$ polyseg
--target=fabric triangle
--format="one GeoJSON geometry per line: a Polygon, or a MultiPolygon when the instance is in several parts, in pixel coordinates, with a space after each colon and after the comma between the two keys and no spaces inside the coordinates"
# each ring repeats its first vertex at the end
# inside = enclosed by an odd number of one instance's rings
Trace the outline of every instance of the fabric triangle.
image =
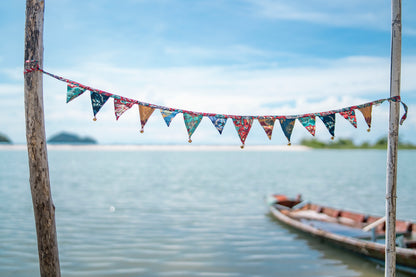
{"type": "Polygon", "coordinates": [[[339,112],[340,116],[341,115],[346,119],[356,128],[357,128],[357,122],[355,112],[355,110],[353,109],[345,111],[339,112]]]}
{"type": "Polygon", "coordinates": [[[253,119],[249,117],[237,117],[232,119],[238,134],[242,143],[241,149],[242,148],[244,148],[245,142],[251,128],[253,121],[253,119]]]}
{"type": "Polygon", "coordinates": [[[186,128],[188,132],[189,138],[189,142],[192,142],[191,137],[194,132],[198,126],[202,119],[202,115],[197,114],[183,113],[184,120],[186,128]]]}
{"type": "Polygon", "coordinates": [[[177,114],[179,112],[167,110],[160,110],[161,113],[168,127],[169,127],[172,120],[177,114]]]}
{"type": "Polygon", "coordinates": [[[334,134],[335,130],[335,114],[329,114],[327,115],[318,115],[321,120],[322,120],[329,132],[332,136],[332,138],[336,135],[334,134]]]}
{"type": "Polygon", "coordinates": [[[96,120],[96,115],[102,107],[107,101],[109,97],[109,96],[100,93],[92,92],[91,93],[91,100],[94,116],[94,120],[96,120]]]}
{"type": "Polygon", "coordinates": [[[228,119],[224,117],[219,115],[214,115],[216,116],[208,116],[209,118],[212,122],[215,127],[219,132],[221,135],[227,120],[228,119]]]}
{"type": "Polygon", "coordinates": [[[281,119],[279,119],[282,130],[284,133],[289,143],[288,143],[290,146],[290,138],[294,127],[295,121],[295,119],[279,118],[281,119]]]}
{"type": "Polygon", "coordinates": [[[143,133],[144,131],[144,127],[147,122],[147,121],[152,114],[154,110],[154,108],[148,106],[140,105],[139,106],[139,111],[141,126],[141,131],[139,132],[143,133]]]}
{"type": "Polygon", "coordinates": [[[273,129],[275,121],[275,119],[273,118],[258,118],[258,120],[260,124],[263,128],[266,133],[266,134],[270,140],[271,140],[273,129]]]}
{"type": "Polygon", "coordinates": [[[86,91],[86,89],[73,85],[69,84],[67,86],[67,96],[66,103],[68,103],[86,91]]]}
{"type": "Polygon", "coordinates": [[[309,115],[311,116],[307,116],[298,118],[299,121],[309,132],[311,134],[314,136],[315,136],[316,126],[316,119],[315,115],[309,115]]]}
{"type": "Polygon", "coordinates": [[[364,118],[368,126],[368,130],[369,132],[371,128],[372,112],[372,105],[370,105],[368,106],[359,108],[359,109],[363,115],[364,118]]]}
{"type": "Polygon", "coordinates": [[[131,108],[134,104],[134,102],[131,102],[115,98],[114,101],[114,107],[116,119],[117,121],[121,115],[126,111],[131,108]]]}

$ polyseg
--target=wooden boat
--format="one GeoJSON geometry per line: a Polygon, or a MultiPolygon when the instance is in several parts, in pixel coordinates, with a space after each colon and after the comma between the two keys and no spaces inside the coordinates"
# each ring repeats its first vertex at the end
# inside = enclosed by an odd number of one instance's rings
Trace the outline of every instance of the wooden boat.
{"type": "MultiPolygon", "coordinates": [[[[294,228],[324,240],[348,250],[365,256],[370,259],[380,263],[384,263],[385,255],[385,217],[378,217],[326,207],[302,201],[299,196],[295,199],[290,199],[283,195],[271,195],[267,200],[271,212],[276,219],[294,228]]],[[[416,223],[397,220],[396,225],[396,269],[411,273],[416,274],[416,223]]]]}

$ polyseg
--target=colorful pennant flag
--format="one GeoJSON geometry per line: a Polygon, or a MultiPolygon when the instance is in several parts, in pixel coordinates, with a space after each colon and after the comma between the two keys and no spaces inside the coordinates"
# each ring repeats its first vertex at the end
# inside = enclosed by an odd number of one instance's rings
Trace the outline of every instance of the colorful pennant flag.
{"type": "Polygon", "coordinates": [[[212,122],[215,127],[219,132],[221,135],[227,120],[228,119],[221,115],[216,115],[214,116],[208,116],[209,118],[212,122]]]}
{"type": "Polygon", "coordinates": [[[355,113],[354,109],[349,109],[351,110],[344,111],[340,111],[339,114],[343,116],[346,119],[356,128],[357,128],[357,122],[355,113]]]}
{"type": "Polygon", "coordinates": [[[114,100],[114,107],[116,119],[117,121],[121,115],[126,111],[131,108],[134,104],[134,102],[131,102],[123,100],[116,98],[114,100]]]}
{"type": "Polygon", "coordinates": [[[309,115],[311,116],[299,117],[298,119],[300,122],[309,132],[311,134],[314,136],[315,136],[316,126],[316,119],[315,115],[309,115]]]}
{"type": "Polygon", "coordinates": [[[361,112],[362,113],[365,120],[368,126],[367,132],[368,131],[369,133],[371,128],[372,112],[372,105],[369,105],[364,107],[358,108],[361,112]]]}
{"type": "Polygon", "coordinates": [[[86,89],[70,84],[68,84],[67,87],[67,96],[66,103],[68,103],[86,91],[86,89]]]}
{"type": "Polygon", "coordinates": [[[152,114],[154,110],[154,108],[142,105],[139,105],[139,112],[141,125],[141,129],[140,132],[143,133],[144,131],[144,127],[147,122],[149,118],[152,114]]]}
{"type": "Polygon", "coordinates": [[[183,113],[184,120],[186,128],[188,132],[189,138],[189,143],[191,143],[192,142],[191,137],[194,132],[198,126],[202,119],[202,115],[197,114],[183,113]]]}
{"type": "Polygon", "coordinates": [[[94,115],[94,119],[92,120],[96,121],[96,115],[102,107],[107,101],[109,97],[109,96],[91,91],[91,101],[94,115]]]}
{"type": "Polygon", "coordinates": [[[244,148],[245,142],[246,139],[251,128],[253,121],[253,119],[249,117],[241,117],[243,116],[240,117],[232,118],[234,124],[238,134],[242,143],[241,149],[242,148],[244,148]]]}
{"type": "Polygon", "coordinates": [[[168,127],[169,127],[172,120],[177,114],[179,112],[174,111],[166,110],[161,109],[160,111],[168,127]]]}
{"type": "Polygon", "coordinates": [[[332,135],[331,139],[334,139],[335,133],[334,135],[335,129],[335,113],[331,114],[325,115],[319,115],[319,117],[323,122],[331,135],[332,135]]]}
{"type": "Polygon", "coordinates": [[[266,134],[271,141],[271,139],[273,130],[275,121],[275,119],[270,117],[266,117],[264,118],[259,118],[258,120],[260,124],[263,128],[266,133],[266,134]]]}
{"type": "Polygon", "coordinates": [[[295,121],[295,119],[279,118],[281,119],[279,119],[282,130],[284,133],[288,141],[288,145],[291,145],[290,138],[294,127],[295,121]]]}

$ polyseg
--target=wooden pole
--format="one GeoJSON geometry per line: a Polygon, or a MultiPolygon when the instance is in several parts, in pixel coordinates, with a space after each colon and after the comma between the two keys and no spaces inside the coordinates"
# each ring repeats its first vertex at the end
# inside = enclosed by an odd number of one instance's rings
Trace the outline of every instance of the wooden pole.
{"type": "Polygon", "coordinates": [[[41,276],[61,276],[60,269],[57,239],[55,223],[55,209],[51,195],[48,164],[45,133],[44,115],[43,106],[43,77],[41,71],[34,71],[28,72],[28,70],[35,62],[25,62],[36,60],[41,68],[43,64],[43,33],[44,11],[44,0],[26,0],[25,48],[24,56],[25,64],[24,88],[25,94],[26,135],[27,141],[30,175],[30,183],[36,228],[40,271],[41,276]]]}
{"type": "MultiPolygon", "coordinates": [[[[398,138],[399,129],[400,102],[390,102],[389,123],[389,129],[387,155],[386,188],[386,230],[385,261],[385,277],[391,277],[396,276],[396,206],[397,170],[398,138]]],[[[390,84],[390,96],[400,96],[401,64],[401,0],[392,0],[392,23],[391,46],[391,61],[390,84]]]]}

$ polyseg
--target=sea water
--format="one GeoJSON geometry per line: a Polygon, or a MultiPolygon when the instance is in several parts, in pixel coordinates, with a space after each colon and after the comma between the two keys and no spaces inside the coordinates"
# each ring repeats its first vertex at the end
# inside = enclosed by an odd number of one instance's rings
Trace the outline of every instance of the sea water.
{"type": "MultiPolygon", "coordinates": [[[[386,151],[378,150],[250,151],[249,145],[247,151],[200,151],[166,150],[162,151],[91,149],[52,150],[48,151],[52,194],[56,210],[56,220],[62,276],[269,276],[384,276],[384,269],[371,262],[289,229],[272,218],[264,202],[264,197],[272,192],[294,196],[300,192],[304,199],[334,207],[383,216],[385,209],[386,151]]],[[[26,151],[22,150],[0,150],[0,276],[39,276],[38,257],[26,151]]],[[[398,187],[397,210],[398,218],[416,221],[415,187],[416,173],[414,169],[416,151],[400,151],[398,163],[398,187]]]]}

